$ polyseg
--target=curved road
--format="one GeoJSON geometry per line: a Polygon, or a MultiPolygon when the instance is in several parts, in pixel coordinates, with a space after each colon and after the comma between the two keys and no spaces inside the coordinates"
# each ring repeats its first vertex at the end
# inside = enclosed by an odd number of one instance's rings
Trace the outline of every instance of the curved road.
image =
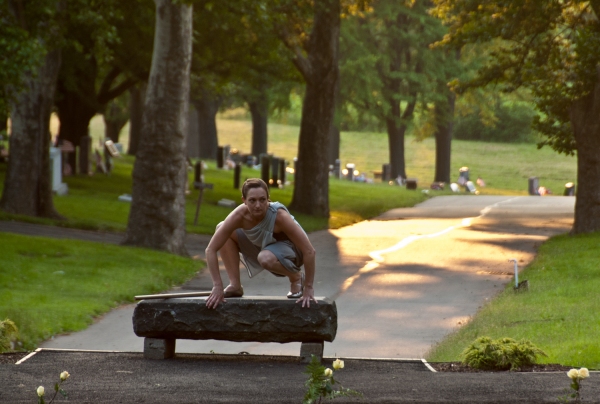
{"type": "MultiPolygon", "coordinates": [[[[463,324],[508,282],[512,282],[513,266],[509,259],[517,259],[520,270],[533,259],[537,246],[550,236],[569,231],[573,221],[575,199],[569,197],[443,196],[430,199],[414,208],[395,209],[373,220],[336,230],[311,233],[309,237],[317,251],[317,272],[316,295],[335,298],[338,309],[338,330],[335,342],[325,344],[325,356],[389,358],[421,358],[432,345],[463,324]]],[[[44,343],[41,347],[100,350],[143,351],[143,339],[133,335],[131,320],[134,305],[127,305],[111,312],[84,331],[59,337],[44,343]]],[[[298,355],[300,344],[244,343],[178,340],[176,352],[200,352],[268,354],[298,355]]],[[[243,279],[246,295],[285,295],[288,289],[287,281],[268,275],[265,270],[254,279],[243,279]]],[[[180,288],[210,290],[211,284],[209,273],[203,273],[180,288]]]]}

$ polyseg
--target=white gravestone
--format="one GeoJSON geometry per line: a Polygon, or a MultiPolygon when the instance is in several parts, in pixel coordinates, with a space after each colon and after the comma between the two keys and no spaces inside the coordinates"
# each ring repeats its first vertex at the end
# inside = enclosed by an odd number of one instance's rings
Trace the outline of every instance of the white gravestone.
{"type": "Polygon", "coordinates": [[[52,183],[52,191],[58,195],[66,195],[68,192],[68,188],[67,184],[62,182],[62,161],[61,149],[54,147],[50,147],[50,160],[52,183]]]}

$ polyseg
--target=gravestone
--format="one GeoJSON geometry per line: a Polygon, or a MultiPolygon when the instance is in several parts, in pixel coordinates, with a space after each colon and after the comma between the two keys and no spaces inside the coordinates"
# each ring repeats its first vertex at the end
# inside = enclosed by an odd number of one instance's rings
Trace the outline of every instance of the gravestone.
{"type": "Polygon", "coordinates": [[[539,187],[539,181],[537,177],[529,177],[528,182],[528,191],[529,195],[539,195],[538,189],[539,187]]]}
{"type": "Polygon", "coordinates": [[[285,186],[286,180],[286,174],[287,163],[285,159],[280,159],[279,164],[279,179],[281,186],[281,187],[285,186]]]}
{"type": "Polygon", "coordinates": [[[68,192],[68,185],[62,182],[62,157],[60,148],[50,147],[50,159],[52,183],[52,191],[58,195],[66,195],[68,192]]]}
{"type": "Polygon", "coordinates": [[[267,184],[269,184],[269,170],[270,166],[269,157],[267,154],[262,154],[260,155],[261,175],[261,179],[267,184]]]}
{"type": "Polygon", "coordinates": [[[279,163],[280,159],[278,157],[272,156],[270,160],[271,168],[271,175],[268,184],[272,187],[278,187],[279,183],[279,163]]]}
{"type": "Polygon", "coordinates": [[[92,138],[89,136],[83,136],[80,140],[80,144],[79,149],[80,147],[79,160],[79,173],[83,175],[91,175],[91,154],[92,138]]]}

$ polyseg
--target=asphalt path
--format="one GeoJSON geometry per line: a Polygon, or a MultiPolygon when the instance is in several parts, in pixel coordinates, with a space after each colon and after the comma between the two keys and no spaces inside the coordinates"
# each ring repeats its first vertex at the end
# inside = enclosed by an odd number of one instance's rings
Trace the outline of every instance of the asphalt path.
{"type": "MultiPolygon", "coordinates": [[[[413,208],[394,209],[377,218],[340,229],[310,233],[309,237],[317,252],[316,295],[335,299],[338,310],[338,331],[335,341],[325,344],[325,356],[353,358],[422,358],[435,342],[463,325],[508,282],[513,282],[514,263],[508,261],[515,258],[521,271],[534,257],[536,248],[550,236],[569,231],[573,221],[575,199],[570,197],[504,196],[445,196],[433,198],[413,208]]],[[[42,344],[42,348],[98,350],[142,352],[144,340],[133,333],[131,318],[135,304],[114,309],[84,331],[56,337],[42,344]]],[[[177,353],[212,353],[233,354],[243,352],[265,355],[298,355],[301,344],[241,343],[221,341],[194,341],[178,340],[177,353]]],[[[285,279],[277,278],[265,272],[250,280],[242,270],[242,281],[247,296],[284,296],[290,287],[285,279]]],[[[210,290],[211,280],[207,272],[200,272],[193,280],[172,291],[210,290]]],[[[208,237],[195,236],[188,239],[188,250],[200,258],[208,237]]],[[[96,241],[117,242],[119,237],[113,234],[96,241]]],[[[0,231],[8,231],[0,225],[0,231]]]]}

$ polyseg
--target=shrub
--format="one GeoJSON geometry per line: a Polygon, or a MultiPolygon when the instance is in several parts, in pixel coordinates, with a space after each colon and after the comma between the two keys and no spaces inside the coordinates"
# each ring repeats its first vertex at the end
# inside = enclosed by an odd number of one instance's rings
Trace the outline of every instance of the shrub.
{"type": "Polygon", "coordinates": [[[3,320],[5,321],[0,321],[0,353],[5,352],[12,350],[11,343],[16,340],[18,334],[18,330],[14,322],[8,319],[3,320]]]}
{"type": "Polygon", "coordinates": [[[474,368],[486,370],[514,370],[526,366],[530,366],[536,363],[538,356],[547,356],[544,352],[529,341],[525,340],[518,342],[511,338],[503,338],[496,340],[484,336],[477,339],[463,351],[461,355],[463,358],[463,363],[474,368]]]}

